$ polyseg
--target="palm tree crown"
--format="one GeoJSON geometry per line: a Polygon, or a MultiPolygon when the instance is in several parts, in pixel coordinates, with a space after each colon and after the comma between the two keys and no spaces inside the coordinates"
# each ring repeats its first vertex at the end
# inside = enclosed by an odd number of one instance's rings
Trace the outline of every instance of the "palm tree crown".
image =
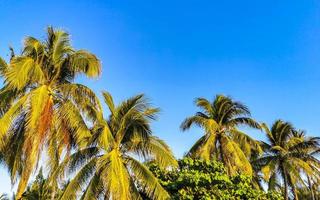
{"type": "Polygon", "coordinates": [[[0,73],[5,81],[4,86],[0,92],[1,100],[7,104],[0,103],[1,118],[0,123],[1,128],[0,133],[1,140],[0,145],[2,150],[12,149],[11,153],[6,155],[4,159],[10,171],[13,184],[20,176],[20,180],[17,193],[17,198],[20,198],[25,189],[30,175],[38,163],[41,151],[44,147],[48,147],[52,164],[58,160],[62,151],[65,147],[69,149],[83,138],[91,136],[82,117],[89,114],[88,107],[91,106],[100,107],[97,99],[92,91],[84,85],[72,83],[77,74],[84,74],[90,77],[95,77],[100,74],[101,68],[99,60],[92,54],[84,50],[75,50],[71,47],[68,33],[48,27],[47,32],[47,37],[44,42],[32,37],[28,37],[24,40],[24,44],[21,55],[12,54],[9,64],[0,58],[0,73]]]}
{"type": "Polygon", "coordinates": [[[319,138],[315,137],[306,138],[304,132],[297,131],[290,123],[281,120],[277,120],[270,129],[263,123],[262,127],[266,133],[268,142],[261,142],[263,147],[264,152],[261,158],[258,158],[255,163],[261,166],[261,170],[264,175],[265,180],[267,180],[270,190],[276,189],[280,184],[279,179],[280,177],[284,186],[284,198],[288,200],[288,187],[290,187],[293,195],[296,200],[298,197],[296,187],[297,183],[304,184],[303,176],[300,175],[305,172],[305,175],[314,177],[314,178],[319,180],[319,161],[316,157],[316,155],[319,150],[319,138]]]}
{"type": "Polygon", "coordinates": [[[75,177],[69,184],[64,193],[61,199],[75,199],[81,188],[85,188],[81,194],[83,199],[92,199],[102,197],[105,199],[141,199],[139,192],[142,191],[148,195],[151,199],[169,199],[168,193],[162,187],[158,181],[145,165],[136,158],[151,159],[163,167],[174,166],[177,164],[169,148],[163,141],[156,137],[151,135],[150,121],[154,119],[158,109],[150,107],[143,95],[135,96],[123,102],[118,106],[115,105],[110,94],[104,91],[103,95],[110,112],[108,119],[103,119],[101,112],[97,112],[96,116],[100,121],[92,130],[93,134],[91,139],[88,142],[88,146],[73,154],[62,163],[61,168],[66,169],[69,173],[77,170],[75,177]]]}
{"type": "Polygon", "coordinates": [[[235,174],[238,170],[248,174],[252,174],[251,166],[247,158],[250,153],[252,148],[259,148],[258,143],[242,132],[237,129],[238,125],[246,125],[255,128],[260,128],[259,124],[250,117],[250,111],[246,106],[239,102],[235,102],[231,98],[221,95],[217,95],[213,102],[209,102],[207,99],[201,98],[197,98],[195,101],[196,105],[202,110],[193,116],[186,118],[181,125],[181,129],[184,131],[188,129],[193,125],[196,125],[204,129],[205,133],[194,145],[189,151],[188,155],[194,157],[200,157],[206,159],[219,159],[225,164],[230,174],[235,174]]]}

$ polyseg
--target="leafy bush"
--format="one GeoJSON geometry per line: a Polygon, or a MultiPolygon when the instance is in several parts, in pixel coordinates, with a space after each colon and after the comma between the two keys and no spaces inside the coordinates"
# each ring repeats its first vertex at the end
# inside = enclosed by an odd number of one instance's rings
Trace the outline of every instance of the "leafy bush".
{"type": "Polygon", "coordinates": [[[189,158],[185,158],[179,161],[179,166],[177,169],[165,170],[161,169],[154,164],[150,164],[150,169],[159,179],[164,188],[168,191],[174,200],[214,200],[218,199],[223,200],[235,200],[239,199],[248,200],[272,200],[279,200],[283,199],[280,193],[272,192],[265,192],[260,189],[255,189],[252,185],[252,181],[251,177],[244,175],[229,176],[224,166],[221,162],[213,161],[196,160],[189,158]]]}

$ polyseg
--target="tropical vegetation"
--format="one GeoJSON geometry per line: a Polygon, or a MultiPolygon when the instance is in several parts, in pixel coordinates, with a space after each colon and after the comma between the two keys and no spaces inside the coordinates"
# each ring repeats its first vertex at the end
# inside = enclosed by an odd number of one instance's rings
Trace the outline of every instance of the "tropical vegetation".
{"type": "Polygon", "coordinates": [[[299,199],[297,187],[305,185],[310,188],[310,193],[314,193],[312,186],[311,188],[312,183],[319,180],[320,174],[320,163],[316,156],[319,152],[320,137],[306,137],[305,132],[297,130],[289,123],[281,120],[277,120],[270,129],[264,124],[261,125],[266,133],[268,142],[261,142],[261,146],[263,147],[263,155],[255,161],[256,165],[260,166],[261,171],[264,175],[264,179],[267,180],[269,189],[273,190],[280,185],[279,181],[282,180],[283,186],[282,190],[284,194],[285,199],[288,199],[288,190],[290,186],[292,198],[299,199]]]}
{"type": "Polygon", "coordinates": [[[4,154],[3,159],[9,170],[12,183],[19,179],[18,189],[16,194],[19,199],[26,188],[26,187],[31,174],[33,173],[40,159],[42,150],[46,151],[48,156],[51,168],[55,168],[63,150],[70,151],[73,146],[77,145],[81,145],[84,139],[90,136],[90,132],[87,128],[83,115],[90,117],[90,111],[87,107],[95,107],[100,110],[99,102],[94,94],[90,89],[83,85],[74,83],[74,78],[79,74],[84,74],[90,77],[95,77],[99,75],[101,71],[100,61],[92,54],[84,50],[74,50],[70,44],[69,34],[61,30],[56,30],[51,27],[47,28],[47,35],[46,40],[42,41],[32,37],[27,37],[24,41],[21,55],[16,55],[13,51],[9,63],[7,63],[1,58],[0,73],[4,81],[4,85],[0,92],[1,102],[0,110],[2,114],[0,121],[0,148],[4,150],[11,149],[14,151],[9,154],[4,154]]]}
{"type": "Polygon", "coordinates": [[[38,173],[33,182],[28,186],[26,190],[22,195],[22,200],[40,200],[51,199],[51,198],[55,199],[59,198],[62,193],[63,189],[57,189],[52,186],[49,181],[49,180],[44,177],[42,168],[41,168],[38,173]]]}
{"type": "Polygon", "coordinates": [[[196,125],[204,129],[204,135],[193,145],[188,153],[188,156],[195,157],[199,157],[208,160],[216,159],[222,161],[226,167],[230,175],[232,175],[240,171],[249,175],[252,175],[252,168],[248,158],[252,148],[259,149],[260,147],[256,141],[238,129],[238,125],[246,125],[253,128],[260,128],[260,125],[254,119],[250,118],[250,111],[245,105],[240,102],[233,101],[231,98],[221,95],[217,95],[215,99],[211,102],[204,98],[198,98],[194,101],[201,110],[194,115],[185,119],[181,125],[181,129],[184,131],[188,129],[193,125],[196,125]]]}
{"type": "Polygon", "coordinates": [[[170,194],[173,199],[182,200],[188,200],[197,199],[201,200],[230,199],[246,199],[277,200],[283,199],[280,193],[273,191],[264,192],[264,191],[253,187],[252,177],[244,174],[238,174],[233,176],[229,176],[225,167],[221,162],[214,160],[193,159],[193,158],[188,157],[179,160],[179,167],[172,170],[166,170],[158,166],[154,163],[150,163],[150,168],[170,194]]]}
{"type": "Polygon", "coordinates": [[[137,95],[123,102],[116,106],[110,94],[105,91],[103,94],[105,101],[109,108],[110,114],[107,119],[103,119],[101,111],[95,114],[99,122],[92,130],[92,137],[87,143],[87,147],[79,150],[68,157],[62,162],[61,167],[69,172],[78,171],[66,188],[61,199],[75,199],[80,191],[82,199],[97,199],[101,198],[108,199],[141,199],[139,192],[141,190],[149,197],[153,199],[169,199],[169,194],[160,184],[158,180],[152,173],[138,158],[151,159],[160,166],[165,168],[177,165],[176,161],[167,145],[161,140],[153,135],[150,126],[150,121],[155,119],[158,109],[151,107],[143,95],[137,95]]]}
{"type": "MultiPolygon", "coordinates": [[[[101,63],[93,53],[85,50],[77,50],[72,47],[69,34],[63,30],[48,27],[46,37],[43,41],[33,37],[26,37],[23,44],[22,51],[18,54],[10,47],[11,54],[8,60],[0,58],[0,75],[3,81],[0,91],[0,164],[8,169],[12,185],[17,188],[12,198],[25,200],[42,199],[112,199],[116,200],[137,199],[258,199],[262,200],[281,199],[320,199],[320,138],[308,136],[305,131],[295,128],[291,123],[281,120],[277,120],[269,126],[254,119],[248,107],[242,103],[223,95],[216,95],[212,101],[202,98],[196,98],[195,103],[199,111],[184,120],[180,126],[183,132],[197,125],[203,134],[183,157],[177,160],[170,148],[165,142],[153,134],[151,123],[157,119],[159,108],[153,107],[144,94],[136,95],[116,104],[110,92],[102,92],[103,99],[108,109],[104,110],[99,98],[89,87],[75,82],[78,75],[96,78],[101,75],[101,63]],[[266,136],[266,141],[256,140],[241,130],[243,126],[257,130],[266,136]]],[[[9,195],[1,194],[0,199],[10,199],[9,195]]]]}

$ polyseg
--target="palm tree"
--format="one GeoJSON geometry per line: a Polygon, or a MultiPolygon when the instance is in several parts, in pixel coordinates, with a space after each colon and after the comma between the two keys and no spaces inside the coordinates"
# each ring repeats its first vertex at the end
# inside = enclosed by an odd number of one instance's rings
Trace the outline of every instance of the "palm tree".
{"type": "Polygon", "coordinates": [[[55,191],[49,181],[44,176],[41,168],[38,173],[34,181],[27,189],[23,194],[21,198],[21,200],[46,200],[52,198],[52,193],[55,192],[54,199],[57,199],[61,193],[62,192],[61,190],[57,191],[55,191]]]}
{"type": "Polygon", "coordinates": [[[320,200],[320,188],[319,179],[318,182],[313,182],[312,184],[308,183],[308,187],[302,186],[301,186],[297,188],[298,192],[298,195],[299,199],[305,199],[316,200],[320,200]]]}
{"type": "Polygon", "coordinates": [[[255,164],[259,166],[264,176],[264,179],[268,182],[269,190],[274,190],[282,186],[278,179],[281,179],[284,186],[283,191],[285,200],[289,198],[288,188],[291,188],[294,199],[298,199],[298,196],[296,187],[297,183],[303,184],[304,180],[303,179],[302,172],[309,176],[319,177],[319,160],[315,157],[317,155],[309,152],[319,149],[319,138],[313,137],[307,138],[293,127],[290,123],[279,120],[277,120],[272,126],[270,130],[266,124],[262,124],[262,127],[266,133],[268,142],[261,142],[263,147],[264,152],[262,156],[255,161],[255,164]]]}
{"type": "Polygon", "coordinates": [[[6,194],[0,194],[0,200],[9,200],[8,195],[6,194]]]}
{"type": "Polygon", "coordinates": [[[181,125],[181,129],[184,131],[188,129],[193,125],[196,125],[204,129],[205,134],[197,141],[189,151],[188,155],[192,157],[199,157],[207,160],[212,159],[217,159],[222,161],[228,169],[228,174],[233,174],[239,171],[252,175],[252,169],[248,158],[251,152],[252,148],[259,149],[259,144],[247,135],[238,129],[238,125],[246,125],[253,128],[258,128],[260,127],[258,123],[250,117],[250,111],[246,106],[239,102],[234,101],[230,98],[222,95],[217,95],[213,102],[210,102],[206,99],[202,98],[198,98],[194,101],[201,110],[193,116],[186,118],[181,125]]]}
{"type": "Polygon", "coordinates": [[[301,170],[302,176],[304,176],[307,178],[303,182],[299,183],[300,188],[298,188],[299,193],[294,195],[298,195],[300,199],[304,199],[305,198],[300,198],[302,192],[308,191],[309,192],[311,197],[310,199],[315,200],[318,195],[319,197],[318,190],[319,192],[320,174],[320,164],[319,160],[313,158],[319,158],[320,152],[320,137],[311,137],[306,136],[306,132],[304,131],[295,131],[293,135],[301,142],[303,142],[304,145],[298,149],[308,156],[302,160],[308,163],[313,171],[313,173],[308,173],[308,170],[301,170]]]}
{"type": "Polygon", "coordinates": [[[69,34],[64,31],[54,29],[50,26],[47,30],[47,37],[44,42],[33,37],[28,37],[25,39],[21,55],[12,54],[10,62],[6,63],[3,59],[0,59],[0,73],[4,79],[5,83],[0,92],[0,98],[8,103],[9,106],[3,103],[0,104],[1,117],[0,122],[0,148],[4,151],[11,149],[9,153],[7,151],[3,159],[8,166],[13,184],[20,179],[17,191],[17,198],[19,199],[26,188],[30,175],[36,169],[43,148],[48,148],[52,164],[56,163],[64,149],[70,150],[73,146],[78,145],[85,138],[90,136],[90,132],[87,127],[83,116],[91,117],[88,108],[93,106],[99,109],[100,105],[98,100],[92,91],[84,85],[73,83],[75,77],[79,74],[83,74],[89,77],[97,77],[101,71],[100,63],[96,56],[84,50],[74,50],[70,44],[69,34]]]}
{"type": "Polygon", "coordinates": [[[139,192],[144,191],[151,199],[168,199],[169,195],[145,164],[140,162],[142,160],[153,160],[162,167],[176,166],[177,163],[168,146],[161,140],[151,134],[150,121],[155,119],[158,109],[150,106],[143,95],[137,95],[123,102],[119,106],[115,106],[113,99],[109,93],[103,92],[104,99],[109,108],[110,114],[107,119],[103,119],[102,112],[96,112],[96,117],[99,122],[92,130],[93,133],[87,147],[80,150],[64,160],[59,168],[66,169],[67,174],[77,172],[74,177],[68,185],[61,199],[76,199],[77,194],[81,193],[81,199],[93,199],[97,198],[126,200],[127,199],[141,199],[139,192]],[[81,191],[82,187],[85,190],[81,191]]]}

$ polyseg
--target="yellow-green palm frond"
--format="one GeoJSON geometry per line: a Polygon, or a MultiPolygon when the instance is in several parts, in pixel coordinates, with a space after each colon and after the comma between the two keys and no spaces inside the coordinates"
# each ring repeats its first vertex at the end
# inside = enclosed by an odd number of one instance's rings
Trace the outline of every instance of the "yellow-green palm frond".
{"type": "Polygon", "coordinates": [[[200,112],[197,112],[196,115],[186,118],[182,123],[180,127],[182,131],[184,131],[190,128],[191,128],[192,125],[196,125],[197,126],[204,129],[206,134],[211,133],[213,133],[214,134],[220,127],[218,123],[213,119],[210,118],[204,114],[200,112]]]}
{"type": "Polygon", "coordinates": [[[24,41],[24,45],[22,54],[25,56],[33,58],[36,62],[41,63],[39,62],[43,61],[43,57],[44,57],[46,52],[45,51],[45,47],[42,42],[37,39],[33,37],[26,37],[24,41]]]}
{"type": "Polygon", "coordinates": [[[76,103],[81,104],[82,100],[86,99],[90,101],[91,104],[101,111],[102,110],[101,105],[99,100],[95,94],[91,89],[84,85],[76,83],[68,83],[66,84],[61,84],[58,89],[63,95],[66,98],[70,98],[76,102],[76,103]]]}
{"type": "Polygon", "coordinates": [[[210,160],[211,159],[218,154],[216,144],[216,134],[205,134],[207,135],[203,135],[190,149],[187,155],[193,158],[201,158],[206,160],[210,160]]]}
{"type": "Polygon", "coordinates": [[[40,153],[43,147],[44,142],[47,138],[46,134],[49,126],[50,127],[52,116],[52,103],[47,93],[47,88],[42,88],[42,87],[32,92],[29,101],[31,101],[31,105],[29,107],[30,111],[26,113],[26,122],[24,126],[23,147],[22,146],[23,153],[18,155],[25,159],[23,159],[23,165],[17,192],[17,196],[22,195],[27,185],[30,176],[34,169],[38,164],[40,153]]]}
{"type": "Polygon", "coordinates": [[[16,194],[16,198],[17,197],[20,199],[26,188],[29,180],[29,178],[32,172],[31,173],[30,168],[26,169],[25,168],[22,172],[18,186],[16,194]]]}
{"type": "Polygon", "coordinates": [[[78,194],[81,190],[82,188],[87,182],[94,173],[96,166],[97,159],[95,158],[94,158],[87,163],[87,164],[82,167],[76,175],[70,182],[64,192],[61,198],[59,199],[64,200],[76,199],[76,198],[78,194]]]}
{"type": "Polygon", "coordinates": [[[132,139],[130,138],[138,137],[141,139],[147,139],[151,134],[151,128],[149,122],[149,120],[144,117],[141,113],[131,109],[130,113],[128,113],[121,119],[120,124],[119,130],[117,130],[116,137],[115,135],[116,140],[122,143],[126,143],[126,141],[130,141],[132,139]]]}
{"type": "Polygon", "coordinates": [[[84,192],[82,196],[81,195],[81,200],[94,200],[99,199],[99,198],[103,192],[104,189],[102,184],[101,179],[99,174],[94,174],[84,192]]]}
{"type": "Polygon", "coordinates": [[[64,123],[66,127],[60,126],[59,129],[63,129],[66,128],[70,130],[71,130],[72,135],[76,140],[77,144],[82,145],[83,145],[85,141],[89,138],[90,138],[91,134],[90,130],[87,125],[78,109],[77,108],[75,104],[70,101],[64,101],[66,102],[61,102],[61,103],[57,109],[57,115],[60,116],[56,119],[60,124],[64,123]]]}
{"type": "MultiPolygon", "coordinates": [[[[27,116],[28,118],[27,128],[30,130],[34,130],[35,132],[40,128],[40,124],[46,121],[47,120],[42,118],[48,117],[45,115],[52,115],[52,110],[51,112],[46,109],[51,109],[53,103],[51,98],[49,94],[48,87],[44,85],[34,90],[30,93],[30,100],[29,98],[30,104],[29,111],[27,116]]],[[[49,127],[51,126],[46,126],[49,127]]]]}
{"type": "Polygon", "coordinates": [[[123,200],[127,199],[131,199],[130,187],[130,176],[124,163],[121,157],[120,158],[120,154],[121,153],[116,150],[112,150],[112,151],[102,157],[101,158],[97,168],[102,170],[101,175],[105,189],[106,192],[110,198],[115,199],[123,200]]]}
{"type": "Polygon", "coordinates": [[[115,110],[115,114],[111,115],[109,120],[110,128],[114,130],[115,137],[118,142],[124,142],[129,141],[133,137],[138,137],[146,139],[150,136],[152,131],[150,125],[150,121],[155,119],[159,109],[150,107],[149,103],[146,98],[142,95],[137,95],[127,100],[122,102],[115,110]]]}
{"type": "Polygon", "coordinates": [[[83,113],[87,118],[85,119],[92,122],[95,121],[103,120],[102,112],[102,107],[98,98],[93,91],[89,88],[81,84],[69,83],[67,84],[62,84],[58,89],[59,93],[63,94],[63,97],[68,99],[72,101],[79,111],[83,113]]]}
{"type": "Polygon", "coordinates": [[[273,137],[272,133],[267,124],[263,123],[261,125],[262,130],[268,135],[268,139],[269,137],[271,141],[272,139],[272,141],[275,140],[273,137]]]}
{"type": "Polygon", "coordinates": [[[8,65],[6,61],[2,58],[0,56],[0,75],[3,77],[5,74],[8,67],[8,65]]]}
{"type": "Polygon", "coordinates": [[[273,156],[270,156],[268,157],[261,158],[255,162],[259,162],[259,163],[261,167],[261,172],[263,176],[264,180],[268,182],[272,177],[273,175],[273,173],[277,173],[277,166],[278,162],[277,158],[273,156]]]}
{"type": "Polygon", "coordinates": [[[89,144],[97,144],[102,148],[107,151],[108,151],[113,144],[114,144],[115,140],[112,133],[110,128],[107,123],[103,123],[100,127],[99,125],[94,126],[93,131],[92,129],[93,134],[88,143],[89,144]]]}
{"type": "MultiPolygon", "coordinates": [[[[13,125],[14,121],[19,114],[26,101],[27,101],[28,95],[25,95],[12,105],[2,117],[1,116],[0,123],[1,128],[0,131],[0,137],[3,138],[7,132],[8,132],[10,127],[13,125]]],[[[3,144],[3,140],[1,139],[0,148],[3,144]]]]}
{"type": "MultiPolygon", "coordinates": [[[[37,164],[39,160],[40,152],[43,148],[44,143],[47,139],[47,133],[50,127],[51,127],[53,111],[53,103],[51,98],[48,93],[48,89],[45,85],[36,89],[30,93],[30,99],[29,97],[30,104],[26,106],[29,111],[26,114],[27,122],[25,126],[24,143],[23,147],[26,161],[25,166],[22,172],[23,176],[30,176],[30,175],[34,168],[37,164]]],[[[24,182],[24,178],[27,181],[29,177],[21,177],[20,181],[24,182]]],[[[20,186],[18,190],[20,190],[23,192],[25,188],[20,189],[20,186]]],[[[25,183],[19,184],[23,188],[25,183]]]]}
{"type": "Polygon", "coordinates": [[[104,98],[104,101],[107,105],[109,109],[109,110],[113,116],[115,113],[115,106],[114,101],[112,96],[109,92],[105,91],[103,91],[102,94],[104,98]]]}
{"type": "Polygon", "coordinates": [[[6,83],[12,88],[20,90],[32,83],[41,83],[45,80],[43,72],[40,65],[32,58],[30,57],[25,57],[21,56],[23,57],[16,57],[12,59],[9,66],[6,71],[5,75],[4,75],[6,83]]]}
{"type": "Polygon", "coordinates": [[[248,135],[241,131],[236,129],[231,129],[230,132],[232,139],[232,140],[236,142],[247,157],[249,158],[251,155],[252,150],[257,153],[260,154],[263,152],[261,145],[260,147],[260,142],[252,138],[248,135]]]}
{"type": "Polygon", "coordinates": [[[162,187],[158,180],[149,169],[138,161],[131,157],[127,157],[126,160],[127,164],[130,168],[134,174],[136,178],[136,180],[141,186],[141,188],[148,196],[149,197],[153,199],[169,199],[170,197],[166,190],[162,187]]]}
{"type": "Polygon", "coordinates": [[[98,77],[101,73],[101,65],[99,59],[93,54],[87,51],[83,50],[79,50],[77,51],[76,51],[70,56],[69,61],[69,66],[70,64],[72,70],[77,74],[78,73],[83,73],[87,76],[91,78],[98,77]]]}
{"type": "Polygon", "coordinates": [[[150,136],[149,140],[145,146],[147,151],[155,161],[155,162],[159,164],[160,167],[166,167],[171,166],[176,167],[178,164],[174,156],[173,157],[173,153],[170,148],[164,141],[159,138],[155,136],[150,136]]]}
{"type": "Polygon", "coordinates": [[[248,159],[240,148],[237,143],[225,136],[222,136],[220,146],[221,144],[220,149],[222,158],[221,158],[224,163],[226,163],[227,168],[229,172],[229,174],[236,174],[237,172],[241,172],[248,175],[252,175],[252,167],[248,159]]]}
{"type": "Polygon", "coordinates": [[[125,118],[126,115],[130,115],[131,111],[141,112],[145,110],[145,108],[149,107],[149,103],[143,94],[139,94],[139,95],[134,96],[120,103],[121,104],[117,106],[116,111],[114,117],[123,118],[125,118]]]}
{"type": "MultiPolygon", "coordinates": [[[[50,139],[46,147],[47,149],[47,158],[48,156],[47,163],[47,167],[49,171],[50,174],[53,174],[55,169],[56,170],[59,166],[60,162],[60,160],[62,157],[63,150],[59,144],[59,141],[57,137],[58,135],[55,130],[53,134],[52,132],[49,137],[50,137],[50,139]]],[[[68,156],[69,152],[65,153],[68,154],[65,156],[68,156]]],[[[57,178],[55,178],[55,181],[57,181],[57,178]]]]}
{"type": "Polygon", "coordinates": [[[22,168],[16,195],[18,199],[21,197],[26,188],[31,175],[34,171],[38,163],[40,155],[39,147],[40,147],[39,141],[37,139],[39,138],[32,138],[30,137],[24,141],[23,148],[24,152],[25,160],[23,160],[23,166],[22,168]]]}
{"type": "MultiPolygon", "coordinates": [[[[126,128],[122,125],[126,125],[125,122],[125,116],[131,117],[134,113],[138,113],[140,112],[136,108],[142,107],[143,103],[143,95],[138,95],[127,100],[122,102],[121,104],[115,107],[113,103],[112,97],[106,92],[104,92],[104,96],[107,97],[106,102],[111,113],[112,113],[109,117],[108,122],[111,129],[119,131],[120,128],[124,129],[126,128]]],[[[121,138],[124,136],[118,133],[118,137],[121,138]]],[[[116,135],[116,131],[112,131],[115,133],[112,133],[116,135]]]]}
{"type": "Polygon", "coordinates": [[[268,137],[268,140],[274,145],[276,145],[285,146],[287,141],[292,135],[295,130],[295,129],[291,123],[282,121],[283,120],[276,120],[272,126],[271,128],[271,132],[274,140],[269,140],[272,139],[268,137]]]}
{"type": "Polygon", "coordinates": [[[4,145],[1,150],[2,154],[2,160],[6,165],[10,174],[11,183],[15,185],[17,178],[21,175],[24,163],[23,157],[22,155],[24,154],[23,147],[24,135],[26,120],[26,116],[25,114],[20,116],[16,119],[18,123],[11,127],[8,133],[4,139],[4,145]],[[7,150],[10,149],[10,151],[7,150]]]}
{"type": "Polygon", "coordinates": [[[257,129],[261,129],[261,128],[260,124],[251,118],[247,117],[238,117],[233,119],[232,119],[226,123],[226,126],[233,127],[239,126],[241,125],[245,125],[249,127],[257,129]]]}
{"type": "Polygon", "coordinates": [[[146,140],[142,140],[138,138],[137,139],[137,140],[134,139],[126,144],[126,150],[129,152],[135,153],[143,158],[148,160],[152,160],[158,164],[159,166],[164,168],[171,167],[176,167],[178,163],[174,157],[172,152],[168,145],[162,140],[155,136],[151,136],[146,140]]]}
{"type": "Polygon", "coordinates": [[[16,101],[24,95],[24,90],[20,90],[9,88],[11,87],[6,84],[0,90],[0,99],[2,100],[0,103],[0,116],[4,115],[15,102],[16,101]]]}
{"type": "Polygon", "coordinates": [[[66,55],[70,54],[73,50],[71,46],[70,45],[70,38],[68,33],[60,29],[53,29],[55,28],[49,26],[47,29],[47,37],[45,42],[44,42],[48,56],[49,56],[50,63],[55,69],[56,70],[61,67],[66,55]]]}
{"type": "Polygon", "coordinates": [[[64,180],[66,177],[77,172],[84,166],[87,164],[99,154],[99,149],[96,147],[90,147],[83,149],[76,152],[70,155],[65,156],[65,158],[59,163],[58,167],[50,169],[51,174],[49,177],[49,182],[51,183],[52,182],[64,180]]]}
{"type": "Polygon", "coordinates": [[[195,102],[196,106],[197,106],[203,109],[203,110],[206,114],[207,115],[212,115],[214,112],[212,105],[207,99],[203,98],[196,98],[195,102]]]}
{"type": "Polygon", "coordinates": [[[212,105],[214,112],[214,113],[212,117],[216,118],[219,123],[223,123],[232,119],[242,116],[250,116],[250,112],[247,106],[243,104],[240,102],[235,101],[229,97],[227,97],[223,95],[217,95],[213,102],[212,101],[212,105]]]}

